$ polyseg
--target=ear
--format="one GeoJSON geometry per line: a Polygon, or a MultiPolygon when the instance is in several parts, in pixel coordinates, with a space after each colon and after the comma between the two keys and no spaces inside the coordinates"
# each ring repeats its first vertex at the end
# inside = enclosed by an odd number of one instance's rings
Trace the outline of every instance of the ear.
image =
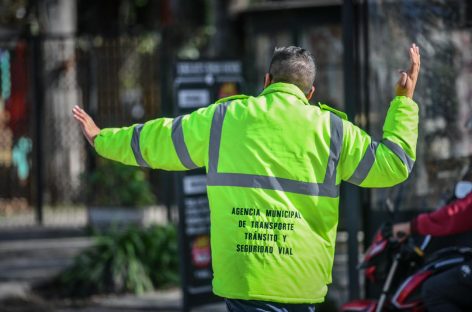
{"type": "Polygon", "coordinates": [[[315,86],[313,85],[310,90],[308,94],[306,96],[308,100],[312,100],[311,99],[313,96],[315,92],[315,86]]]}
{"type": "Polygon", "coordinates": [[[264,88],[267,88],[272,82],[271,75],[268,73],[266,73],[264,79],[264,88]]]}

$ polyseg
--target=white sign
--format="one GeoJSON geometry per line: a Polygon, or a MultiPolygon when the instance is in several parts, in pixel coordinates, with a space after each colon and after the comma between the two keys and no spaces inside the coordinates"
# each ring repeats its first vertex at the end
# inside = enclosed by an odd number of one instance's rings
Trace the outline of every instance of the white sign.
{"type": "Polygon", "coordinates": [[[183,190],[185,195],[189,195],[206,193],[206,175],[195,175],[191,176],[185,176],[183,179],[183,186],[184,190],[183,190]]]}
{"type": "Polygon", "coordinates": [[[210,103],[210,95],[209,90],[205,89],[183,89],[178,92],[178,103],[179,107],[184,108],[192,108],[208,106],[210,103]]]}
{"type": "Polygon", "coordinates": [[[205,62],[179,62],[177,65],[177,74],[180,76],[188,75],[207,74],[209,73],[218,75],[221,74],[238,74],[238,75],[242,73],[242,67],[241,62],[237,61],[227,61],[225,62],[217,61],[205,62]]]}

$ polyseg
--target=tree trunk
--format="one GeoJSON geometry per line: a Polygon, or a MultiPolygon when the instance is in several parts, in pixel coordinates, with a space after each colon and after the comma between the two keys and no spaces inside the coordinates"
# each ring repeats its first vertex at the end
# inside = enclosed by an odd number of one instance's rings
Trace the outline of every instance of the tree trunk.
{"type": "Polygon", "coordinates": [[[44,36],[43,49],[45,100],[45,127],[44,146],[46,165],[46,200],[52,203],[67,203],[73,200],[80,191],[80,175],[85,167],[85,155],[80,130],[71,117],[71,111],[74,105],[81,105],[77,80],[75,61],[75,35],[77,28],[77,5],[76,0],[47,0],[45,1],[38,1],[39,19],[41,30],[44,36]]]}

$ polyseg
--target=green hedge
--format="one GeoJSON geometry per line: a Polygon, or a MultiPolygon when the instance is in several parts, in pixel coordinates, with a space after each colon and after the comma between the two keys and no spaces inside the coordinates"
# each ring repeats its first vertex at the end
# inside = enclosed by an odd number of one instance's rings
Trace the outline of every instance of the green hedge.
{"type": "Polygon", "coordinates": [[[178,268],[178,256],[177,233],[175,226],[153,226],[145,229],[135,227],[122,231],[115,230],[110,233],[97,236],[94,245],[77,256],[72,266],[61,273],[57,279],[60,290],[65,296],[80,297],[104,293],[133,293],[138,294],[158,288],[177,284],[179,279],[178,268]]]}
{"type": "Polygon", "coordinates": [[[97,206],[134,207],[139,207],[152,205],[156,203],[156,198],[152,191],[152,187],[148,179],[147,173],[140,168],[131,166],[127,166],[119,163],[104,159],[99,158],[95,169],[90,173],[85,174],[83,178],[87,187],[87,197],[90,205],[97,206]]]}

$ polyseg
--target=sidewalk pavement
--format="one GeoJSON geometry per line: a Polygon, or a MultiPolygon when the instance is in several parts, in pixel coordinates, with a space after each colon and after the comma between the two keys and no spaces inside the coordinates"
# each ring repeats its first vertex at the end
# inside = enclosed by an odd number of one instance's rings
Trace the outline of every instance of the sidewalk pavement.
{"type": "MultiPolygon", "coordinates": [[[[33,284],[49,279],[72,263],[74,256],[84,249],[91,245],[92,241],[83,231],[76,231],[42,228],[10,230],[0,230],[0,308],[1,312],[16,311],[47,312],[51,311],[66,312],[78,311],[83,312],[108,312],[149,311],[168,312],[182,311],[182,294],[179,288],[165,290],[148,293],[138,296],[131,295],[117,296],[97,296],[84,303],[79,303],[67,301],[55,302],[49,302],[39,297],[31,291],[33,284]]],[[[226,311],[224,303],[203,306],[191,311],[195,312],[221,312],[226,311]]]]}
{"type": "MultiPolygon", "coordinates": [[[[101,298],[86,307],[77,309],[63,308],[56,310],[58,312],[93,312],[97,311],[102,312],[117,312],[146,311],[169,312],[182,311],[182,294],[179,288],[148,293],[139,296],[129,295],[117,297],[107,297],[101,298]]],[[[192,312],[226,312],[225,303],[215,303],[192,309],[192,312]]]]}

